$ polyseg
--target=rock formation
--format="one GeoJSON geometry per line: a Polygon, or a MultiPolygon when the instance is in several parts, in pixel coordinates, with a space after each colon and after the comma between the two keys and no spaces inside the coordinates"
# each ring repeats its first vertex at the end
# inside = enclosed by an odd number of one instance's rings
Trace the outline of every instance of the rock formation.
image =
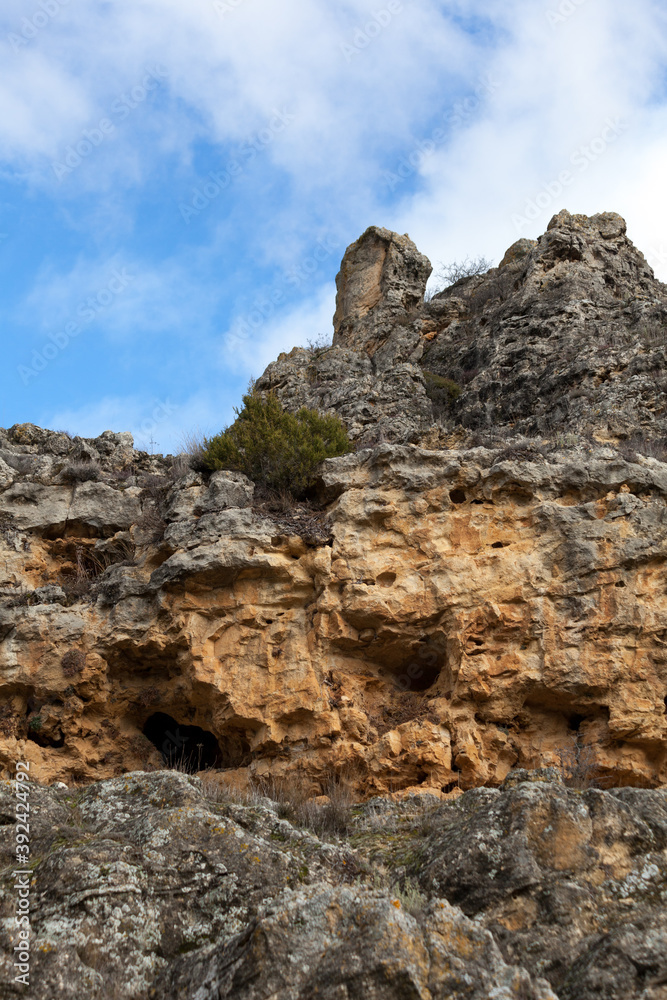
{"type": "Polygon", "coordinates": [[[347,251],[338,281],[338,301],[333,348],[317,353],[296,349],[270,365],[258,383],[260,389],[277,391],[286,406],[317,405],[321,410],[338,412],[361,445],[384,440],[399,443],[451,443],[444,433],[461,426],[482,432],[539,435],[572,432],[618,441],[640,433],[653,439],[667,435],[666,394],[667,291],[626,235],[625,220],[611,212],[587,218],[563,211],[555,216],[539,241],[521,239],[509,249],[498,267],[483,275],[465,278],[420,305],[414,303],[419,289],[424,287],[430,268],[408,239],[372,227],[347,251]],[[437,399],[437,378],[451,380],[456,386],[455,398],[437,399]]]}
{"type": "MultiPolygon", "coordinates": [[[[375,799],[352,810],[346,835],[333,842],[290,824],[267,798],[240,804],[197,777],[166,771],[153,774],[133,773],[78,789],[32,786],[32,988],[13,983],[13,939],[8,918],[0,922],[0,973],[4,997],[30,996],[32,1000],[108,1000],[186,1000],[373,997],[390,1000],[661,1000],[667,980],[667,798],[664,791],[634,789],[578,791],[559,785],[553,772],[515,772],[500,789],[478,788],[444,804],[427,795],[402,800],[375,799]]],[[[0,783],[2,869],[12,869],[13,794],[9,781],[0,783]]],[[[0,883],[0,905],[6,918],[11,912],[11,876],[0,883]]]]}
{"type": "Polygon", "coordinates": [[[519,240],[489,273],[465,278],[424,301],[430,265],[407,237],[373,227],[346,251],[339,277],[333,346],[282,354],[255,383],[295,411],[304,405],[342,417],[357,451],[324,463],[311,499],[286,508],[265,499],[241,473],[193,471],[186,458],[137,453],[128,433],[83,440],[22,423],[0,433],[0,769],[10,779],[17,759],[30,761],[38,819],[45,973],[43,995],[70,976],[72,998],[99,986],[111,969],[131,963],[137,982],[121,982],[119,997],[196,995],[254,997],[350,996],[415,997],[664,997],[664,928],[655,908],[664,887],[664,790],[667,779],[667,381],[667,291],[628,239],[619,215],[573,216],[561,211],[538,241],[519,240]],[[371,837],[384,866],[417,883],[430,899],[422,916],[399,913],[386,889],[377,889],[361,829],[354,860],[288,828],[270,812],[224,803],[220,820],[195,779],[161,771],[166,766],[213,775],[227,794],[291,786],[317,797],[342,780],[367,817],[376,797],[412,817],[424,792],[437,820],[429,836],[415,818],[425,854],[402,861],[371,837]],[[183,908],[168,941],[159,896],[202,885],[206,901],[183,908]],[[76,793],[83,845],[58,847],[51,831],[71,827],[73,800],[49,785],[92,786],[76,793]],[[122,927],[147,927],[129,952],[113,935],[122,927]],[[297,939],[288,928],[298,911],[306,914],[313,935],[297,939]],[[341,958],[334,942],[359,933],[359,950],[341,958]],[[240,856],[211,844],[225,832],[242,844],[240,856]],[[92,892],[102,868],[115,872],[108,894],[92,892]],[[96,943],[84,911],[111,928],[96,943]],[[552,784],[526,784],[530,772],[547,767],[552,784]],[[552,782],[561,777],[591,789],[583,795],[552,782]],[[77,943],[49,959],[53,941],[77,943]],[[138,862],[133,843],[158,852],[138,862]],[[162,886],[149,901],[144,881],[162,886]],[[159,851],[173,841],[177,860],[159,851]]]}

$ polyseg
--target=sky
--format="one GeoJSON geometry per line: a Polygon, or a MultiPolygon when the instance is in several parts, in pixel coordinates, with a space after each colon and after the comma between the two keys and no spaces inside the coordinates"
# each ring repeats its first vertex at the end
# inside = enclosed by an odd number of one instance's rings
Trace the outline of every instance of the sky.
{"type": "Polygon", "coordinates": [[[554,213],[616,211],[626,217],[629,234],[661,279],[667,281],[667,7],[656,0],[474,0],[446,3],[429,0],[168,0],[3,0],[0,12],[0,323],[4,349],[0,380],[0,427],[26,421],[84,436],[130,429],[139,448],[176,454],[190,433],[214,434],[230,423],[247,385],[282,351],[331,336],[336,274],[345,248],[371,224],[408,234],[435,265],[482,255],[496,263],[516,238],[540,236],[554,213]]]}

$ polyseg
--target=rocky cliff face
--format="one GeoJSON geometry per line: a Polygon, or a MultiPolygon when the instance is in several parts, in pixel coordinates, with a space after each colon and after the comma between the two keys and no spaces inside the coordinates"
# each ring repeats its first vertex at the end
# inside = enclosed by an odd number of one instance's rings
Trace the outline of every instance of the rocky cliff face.
{"type": "MultiPolygon", "coordinates": [[[[28,760],[38,782],[97,785],[80,801],[93,818],[91,852],[125,872],[126,859],[95,846],[107,821],[94,803],[129,793],[152,798],[165,765],[215,773],[228,789],[297,787],[312,796],[343,780],[355,799],[416,793],[449,799],[437,821],[453,831],[427,863],[400,868],[435,900],[425,923],[397,916],[391,899],[318,867],[319,886],[269,904],[267,895],[222,898],[211,873],[211,913],[183,916],[216,946],[192,959],[211,996],[310,996],[319,981],[306,978],[288,994],[269,977],[253,987],[260,940],[279,940],[277,968],[297,943],[280,935],[300,906],[321,930],[312,947],[327,950],[335,910],[343,938],[370,911],[379,933],[362,946],[381,949],[359,995],[352,972],[325,996],[372,995],[399,938],[405,945],[387,996],[552,997],[586,996],[660,997],[659,928],[650,957],[640,958],[644,910],[633,935],[603,946],[635,887],[649,885],[663,861],[629,862],[639,849],[663,851],[661,827],[640,810],[663,808],[667,769],[667,458],[664,372],[667,296],[615,214],[583,217],[561,212],[538,241],[520,240],[488,274],[471,277],[423,301],[430,265],[407,238],[373,227],[348,249],[340,271],[333,347],[283,354],[256,383],[294,409],[306,404],[342,416],[358,450],[325,463],[311,500],[285,508],[264,499],[240,473],[194,473],[185,460],[136,452],[127,433],[84,440],[23,424],[0,433],[0,765],[8,778],[17,759],[28,760]],[[541,800],[525,821],[541,844],[558,828],[567,858],[514,862],[496,846],[536,794],[541,800]],[[513,775],[545,766],[591,790],[585,807],[565,791],[510,792],[513,775]],[[580,964],[569,966],[556,930],[535,931],[545,920],[561,927],[581,905],[587,914],[569,942],[580,964]],[[465,994],[452,984],[457,962],[481,949],[486,964],[465,994]],[[615,849],[598,846],[639,805],[631,823],[645,832],[615,849]],[[472,813],[482,807],[494,817],[484,861],[472,813]],[[627,992],[603,992],[621,953],[627,992]],[[600,887],[607,879],[628,881],[623,899],[600,887]],[[564,874],[573,858],[581,868],[573,889],[564,874]],[[588,994],[572,985],[591,972],[588,994]],[[452,845],[467,853],[451,868],[452,845]],[[474,892],[494,879],[484,899],[474,892]]],[[[147,974],[118,996],[141,996],[159,973],[161,996],[187,996],[195,966],[152,941],[141,948],[147,974]]],[[[173,778],[198,824],[213,823],[189,778],[173,778]]],[[[58,794],[37,790],[45,816],[67,824],[58,794]]],[[[137,870],[124,890],[145,917],[137,870]]],[[[232,815],[241,832],[260,821],[232,815]]],[[[297,885],[287,873],[275,892],[297,885]]],[[[163,819],[150,812],[145,830],[163,819]]]]}
{"type": "Polygon", "coordinates": [[[576,741],[590,749],[604,783],[656,785],[667,781],[665,550],[667,466],[649,452],[662,455],[664,346],[658,333],[666,292],[626,237],[623,219],[610,213],[589,219],[561,212],[538,242],[518,241],[497,268],[422,301],[430,266],[408,238],[373,227],[347,250],[339,276],[333,348],[282,355],[257,383],[276,390],[291,408],[304,404],[340,414],[359,443],[356,453],[324,463],[315,503],[282,514],[255,500],[251,481],[226,471],[205,479],[183,463],[135,452],[129,435],[109,433],[87,442],[22,424],[0,435],[0,518],[2,522],[2,765],[26,754],[46,779],[89,780],[163,762],[165,739],[172,755],[201,744],[200,761],[229,769],[239,781],[298,773],[316,792],[331,771],[353,773],[361,795],[422,786],[442,792],[502,781],[511,768],[553,763],[576,741]],[[422,442],[361,447],[369,435],[422,442]],[[434,412],[433,385],[448,389],[434,412]]]}
{"type": "Polygon", "coordinates": [[[587,218],[562,211],[551,220],[547,232],[537,241],[521,239],[508,250],[499,266],[480,276],[463,279],[424,303],[423,294],[431,267],[409,239],[372,226],[346,253],[338,280],[338,300],[333,348],[315,353],[296,349],[269,366],[258,385],[278,392],[286,406],[314,405],[340,414],[359,443],[396,442],[451,444],[451,432],[463,426],[494,440],[499,434],[543,436],[565,431],[606,440],[632,437],[663,438],[667,432],[666,395],[667,290],[627,237],[624,219],[611,212],[587,218]],[[437,393],[437,376],[456,384],[455,394],[437,393]]]}

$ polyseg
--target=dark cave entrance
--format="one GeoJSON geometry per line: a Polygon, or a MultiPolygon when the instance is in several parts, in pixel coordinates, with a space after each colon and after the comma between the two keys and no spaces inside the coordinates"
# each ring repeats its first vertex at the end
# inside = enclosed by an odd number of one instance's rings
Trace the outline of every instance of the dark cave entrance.
{"type": "Polygon", "coordinates": [[[220,767],[222,762],[222,754],[216,737],[211,733],[197,726],[182,725],[169,715],[159,712],[150,716],[143,727],[143,733],[161,753],[167,767],[182,770],[188,773],[193,773],[206,768],[220,767]]]}

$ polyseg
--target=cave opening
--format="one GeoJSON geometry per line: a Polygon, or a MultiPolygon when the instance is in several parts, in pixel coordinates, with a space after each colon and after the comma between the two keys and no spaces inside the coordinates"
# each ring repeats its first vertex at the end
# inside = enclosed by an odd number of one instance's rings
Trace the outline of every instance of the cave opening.
{"type": "Polygon", "coordinates": [[[431,688],[439,677],[441,669],[441,664],[435,664],[422,663],[419,670],[414,676],[410,677],[410,690],[420,692],[425,691],[431,688]]]}
{"type": "Polygon", "coordinates": [[[585,720],[585,716],[576,713],[568,716],[568,728],[572,731],[579,733],[581,725],[585,720]]]}
{"type": "Polygon", "coordinates": [[[172,717],[165,713],[157,712],[150,716],[144,724],[143,733],[160,752],[167,767],[193,773],[203,769],[223,766],[222,762],[223,756],[218,741],[214,735],[200,727],[180,724],[172,717]]]}

